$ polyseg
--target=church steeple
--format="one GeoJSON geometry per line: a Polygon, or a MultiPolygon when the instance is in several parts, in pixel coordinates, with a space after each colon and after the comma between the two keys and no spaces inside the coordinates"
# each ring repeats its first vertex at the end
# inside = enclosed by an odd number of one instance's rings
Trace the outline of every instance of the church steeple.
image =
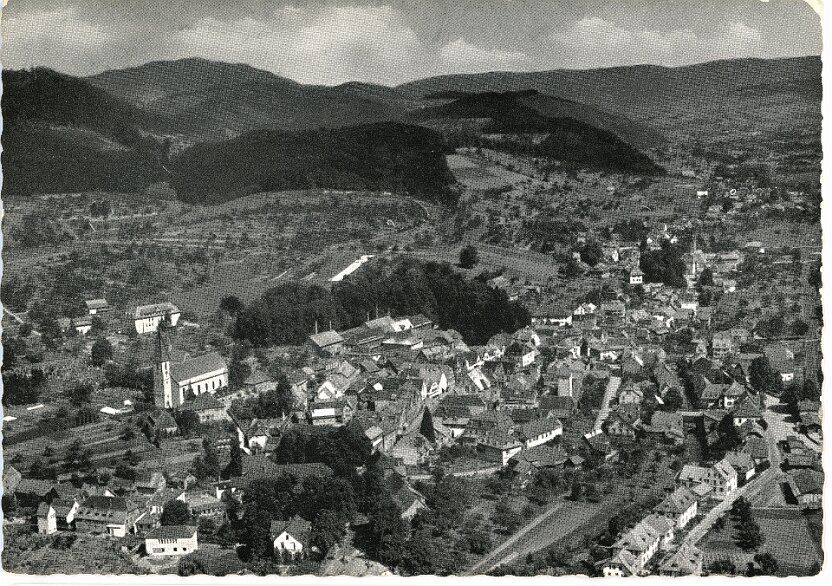
{"type": "Polygon", "coordinates": [[[154,381],[154,399],[155,403],[158,407],[169,408],[175,407],[172,389],[170,370],[171,356],[171,344],[166,329],[167,329],[163,324],[159,324],[155,338],[153,381],[154,381]]]}

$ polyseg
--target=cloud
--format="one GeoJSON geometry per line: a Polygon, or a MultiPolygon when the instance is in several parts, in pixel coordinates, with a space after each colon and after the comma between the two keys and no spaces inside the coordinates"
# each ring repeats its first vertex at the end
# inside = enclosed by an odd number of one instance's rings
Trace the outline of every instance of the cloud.
{"type": "Polygon", "coordinates": [[[171,35],[169,45],[189,54],[214,59],[245,62],[286,76],[304,83],[338,84],[349,80],[395,82],[403,71],[417,66],[424,56],[425,49],[412,30],[404,26],[390,7],[334,7],[314,12],[288,6],[276,11],[268,21],[245,18],[230,22],[207,17],[185,30],[171,35]]]}
{"type": "Polygon", "coordinates": [[[112,35],[105,27],[78,19],[76,8],[59,8],[54,10],[31,12],[4,18],[2,29],[2,62],[13,63],[15,67],[29,67],[46,64],[64,71],[73,71],[77,66],[93,68],[107,63],[96,48],[106,45],[114,40],[112,35]]]}
{"type": "Polygon", "coordinates": [[[506,51],[495,49],[485,49],[467,42],[461,37],[444,45],[439,52],[439,59],[442,67],[448,71],[462,71],[470,73],[492,70],[500,70],[515,69],[520,66],[528,64],[528,57],[524,52],[514,51],[506,51]]]}

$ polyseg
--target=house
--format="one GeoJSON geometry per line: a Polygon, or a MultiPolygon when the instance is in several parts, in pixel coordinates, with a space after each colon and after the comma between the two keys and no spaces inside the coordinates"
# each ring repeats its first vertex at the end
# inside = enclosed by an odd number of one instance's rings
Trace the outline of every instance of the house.
{"type": "Polygon", "coordinates": [[[646,433],[658,434],[669,440],[680,442],[684,442],[684,418],[682,413],[662,411],[657,411],[652,414],[650,424],[643,426],[646,433]]]}
{"type": "Polygon", "coordinates": [[[37,532],[40,534],[50,535],[57,532],[57,517],[56,510],[51,505],[44,502],[41,502],[38,507],[36,515],[37,517],[37,532]]]}
{"type": "Polygon", "coordinates": [[[180,408],[181,411],[189,411],[194,413],[198,418],[199,422],[203,424],[230,420],[224,404],[210,393],[203,393],[191,400],[185,401],[180,408]]]}
{"type": "Polygon", "coordinates": [[[515,434],[502,430],[494,430],[481,435],[477,439],[477,450],[483,459],[494,462],[497,462],[504,466],[508,464],[509,460],[523,449],[523,443],[515,434]]]}
{"type": "Polygon", "coordinates": [[[684,486],[678,488],[652,510],[656,513],[666,517],[675,523],[677,529],[682,529],[696,516],[698,509],[698,501],[695,494],[691,490],[684,486]]]}
{"type": "Polygon", "coordinates": [[[313,334],[308,337],[308,345],[316,354],[323,357],[340,355],[344,350],[344,338],[337,332],[332,330],[322,332],[313,334]]]}
{"type": "Polygon", "coordinates": [[[57,496],[53,482],[44,480],[27,478],[21,478],[17,483],[14,492],[15,497],[21,506],[28,506],[35,507],[41,502],[50,502],[57,496]]]}
{"type": "Polygon", "coordinates": [[[787,484],[793,496],[797,501],[801,509],[821,509],[824,477],[824,473],[811,469],[803,469],[790,472],[787,477],[787,484]]]}
{"type": "MultiPolygon", "coordinates": [[[[764,418],[757,398],[745,393],[742,398],[731,408],[730,413],[735,426],[739,427],[747,422],[758,423],[764,418]]],[[[728,392],[726,391],[725,397],[728,398],[728,392]]]]}
{"type": "Polygon", "coordinates": [[[553,440],[557,436],[562,435],[563,429],[562,423],[557,419],[550,417],[546,417],[533,420],[525,424],[521,425],[517,428],[517,434],[526,449],[535,447],[553,440]]]}
{"type": "Polygon", "coordinates": [[[348,423],[351,419],[353,410],[346,398],[327,401],[315,401],[309,405],[310,416],[312,420],[313,425],[342,425],[348,423]]]}
{"type": "Polygon", "coordinates": [[[628,281],[631,286],[640,285],[644,284],[644,273],[638,268],[630,269],[628,281]]]}
{"type": "Polygon", "coordinates": [[[92,317],[88,315],[86,316],[82,316],[71,320],[72,326],[78,334],[84,336],[90,332],[92,328],[93,324],[92,317]]]}
{"type": "Polygon", "coordinates": [[[680,472],[678,480],[682,485],[692,489],[699,486],[705,486],[709,488],[709,492],[714,499],[722,500],[736,489],[738,484],[738,476],[736,471],[727,460],[724,459],[710,466],[702,466],[691,464],[685,465],[680,472]]]}
{"type": "Polygon", "coordinates": [[[2,478],[3,494],[15,494],[18,485],[22,478],[21,473],[12,465],[5,463],[4,462],[2,478]]]}
{"type": "Polygon", "coordinates": [[[737,472],[738,482],[738,486],[742,486],[754,476],[756,472],[754,460],[750,454],[740,451],[730,451],[725,454],[725,458],[737,472]]]}
{"type": "Polygon", "coordinates": [[[642,574],[646,565],[659,550],[667,538],[668,534],[672,535],[672,524],[662,517],[655,515],[648,520],[643,520],[617,540],[612,547],[614,555],[603,567],[603,576],[615,576],[638,575],[642,574]]]}
{"type": "Polygon", "coordinates": [[[176,326],[181,314],[180,310],[170,302],[161,303],[139,306],[135,309],[134,316],[134,323],[137,334],[141,334],[157,332],[161,323],[170,326],[176,326]]]}
{"type": "Polygon", "coordinates": [[[288,520],[278,520],[272,521],[270,531],[271,538],[275,552],[277,553],[290,555],[293,559],[303,555],[304,551],[311,548],[311,523],[296,514],[295,516],[288,520]]]}
{"type": "Polygon", "coordinates": [[[99,299],[87,300],[85,303],[89,315],[91,316],[106,312],[110,310],[110,307],[106,299],[100,298],[99,299]]]}
{"type": "Polygon", "coordinates": [[[658,568],[658,574],[663,575],[676,577],[681,576],[698,576],[702,574],[703,566],[703,552],[694,545],[683,543],[678,549],[661,562],[658,568]]]}
{"type": "Polygon", "coordinates": [[[123,537],[132,530],[135,522],[143,511],[136,502],[122,497],[111,496],[91,496],[81,504],[75,516],[76,527],[77,531],[96,534],[107,534],[117,537],[123,537]]]}
{"type": "Polygon", "coordinates": [[[771,367],[774,371],[779,372],[783,383],[789,383],[793,381],[795,377],[795,358],[794,354],[789,348],[782,344],[773,344],[765,347],[764,352],[765,356],[767,357],[771,367]]]}
{"type": "Polygon", "coordinates": [[[196,526],[184,525],[169,525],[156,527],[145,534],[145,551],[151,557],[179,556],[188,554],[198,550],[198,534],[196,526]]]}

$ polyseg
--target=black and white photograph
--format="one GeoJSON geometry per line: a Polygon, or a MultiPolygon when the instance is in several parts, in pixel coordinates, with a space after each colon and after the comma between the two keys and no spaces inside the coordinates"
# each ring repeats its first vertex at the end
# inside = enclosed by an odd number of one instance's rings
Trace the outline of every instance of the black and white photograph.
{"type": "Polygon", "coordinates": [[[471,577],[810,577],[823,570],[823,333],[821,200],[823,3],[817,0],[5,0],[1,16],[2,118],[2,572],[10,581],[124,574],[124,584],[296,577],[471,577]]]}

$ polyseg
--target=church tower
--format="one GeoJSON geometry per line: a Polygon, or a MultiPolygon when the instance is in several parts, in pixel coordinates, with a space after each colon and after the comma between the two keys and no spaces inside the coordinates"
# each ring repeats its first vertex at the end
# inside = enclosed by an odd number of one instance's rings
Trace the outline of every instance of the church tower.
{"type": "Polygon", "coordinates": [[[156,407],[171,408],[175,406],[173,396],[170,370],[171,358],[171,348],[169,339],[165,328],[163,324],[159,324],[156,334],[153,378],[154,384],[154,396],[156,407]]]}

